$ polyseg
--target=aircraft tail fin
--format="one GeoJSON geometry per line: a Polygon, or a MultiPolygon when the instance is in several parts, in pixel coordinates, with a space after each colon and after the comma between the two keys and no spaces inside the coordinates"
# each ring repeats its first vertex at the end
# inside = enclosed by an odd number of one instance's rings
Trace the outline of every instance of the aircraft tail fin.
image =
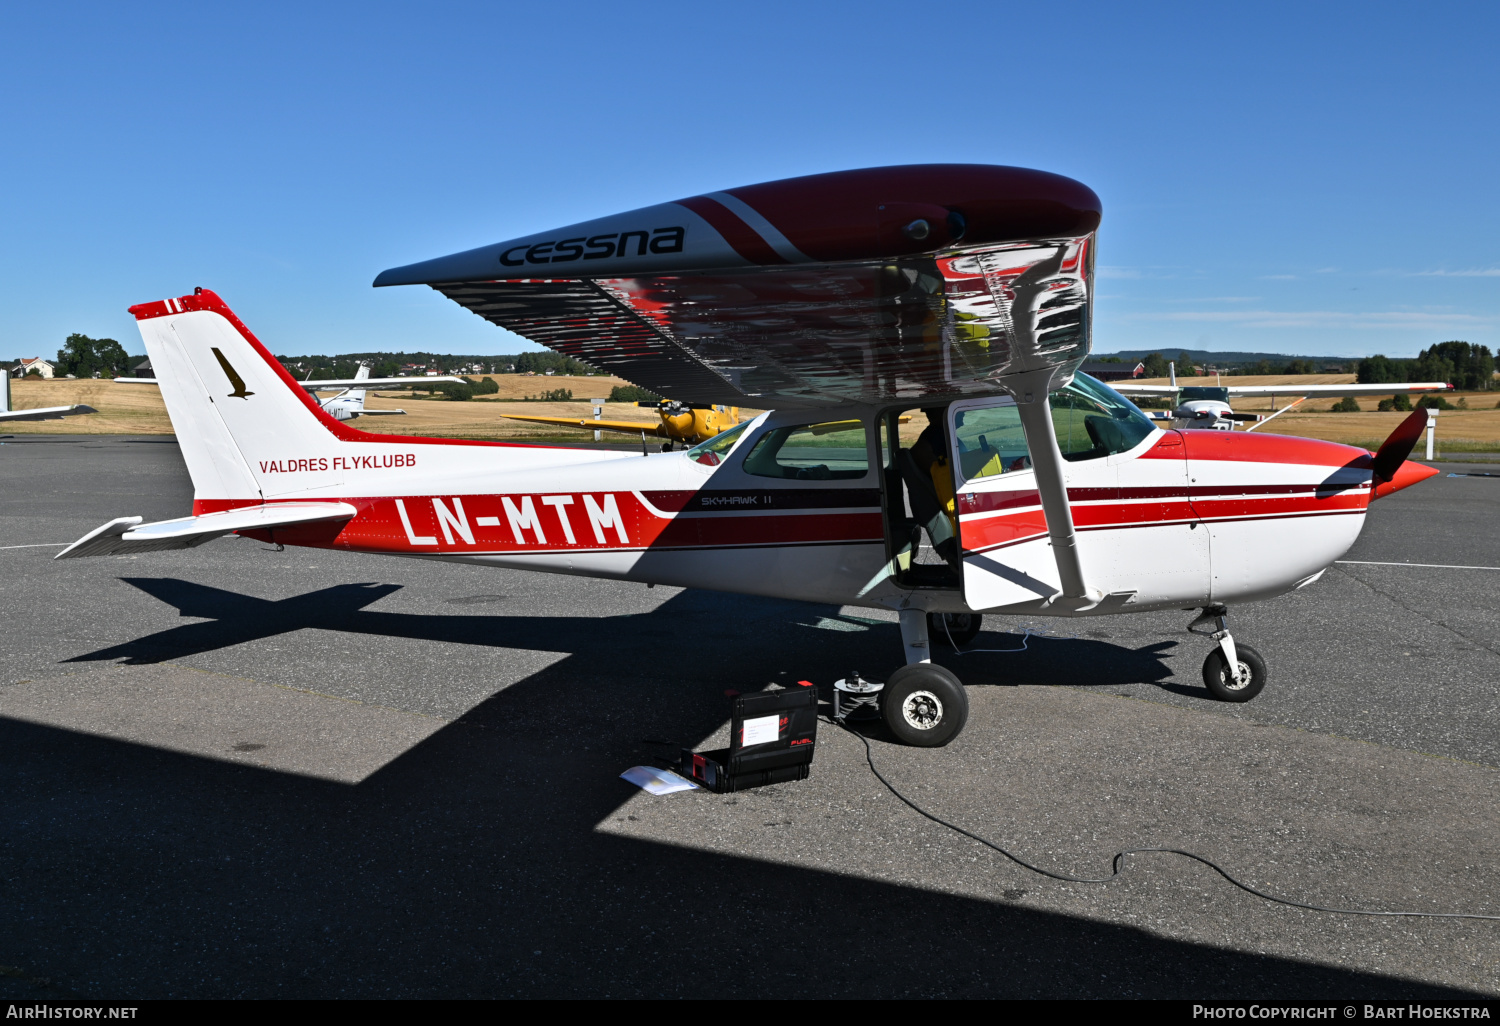
{"type": "MultiPolygon", "coordinates": [[[[351,485],[367,496],[397,480],[410,481],[418,462],[414,449],[424,449],[421,464],[425,471],[452,464],[498,471],[599,457],[595,454],[508,443],[395,436],[360,431],[336,420],[273,356],[215,293],[199,288],[193,294],[132,307],[195,488],[195,513],[201,514],[270,501],[336,499],[351,485]]],[[[364,368],[357,382],[396,380],[372,378],[364,368]]],[[[348,386],[351,382],[329,382],[323,384],[348,386]]]]}
{"type": "Polygon", "coordinates": [[[218,506],[262,501],[276,490],[257,469],[273,462],[280,467],[288,460],[316,459],[337,443],[339,427],[291,377],[215,293],[201,289],[190,295],[132,307],[195,488],[195,500],[218,506]]]}

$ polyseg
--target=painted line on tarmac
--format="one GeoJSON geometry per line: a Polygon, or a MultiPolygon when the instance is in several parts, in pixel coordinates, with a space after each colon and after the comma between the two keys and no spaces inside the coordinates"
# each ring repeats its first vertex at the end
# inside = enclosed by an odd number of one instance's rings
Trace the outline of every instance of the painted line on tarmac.
{"type": "Polygon", "coordinates": [[[62,543],[41,543],[18,545],[0,546],[0,550],[20,549],[38,547],[63,547],[72,543],[64,542],[62,543]]]}
{"type": "Polygon", "coordinates": [[[1339,560],[1334,563],[1341,565],[1373,565],[1427,568],[1458,569],[1494,570],[1500,570],[1500,567],[1484,566],[1423,564],[1396,562],[1360,561],[1339,560]]]}

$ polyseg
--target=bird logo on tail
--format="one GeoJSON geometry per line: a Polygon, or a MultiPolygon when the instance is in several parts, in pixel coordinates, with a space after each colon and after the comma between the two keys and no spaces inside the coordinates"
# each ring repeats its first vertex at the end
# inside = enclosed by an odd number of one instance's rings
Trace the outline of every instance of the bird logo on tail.
{"type": "Polygon", "coordinates": [[[256,393],[247,391],[244,381],[222,353],[217,347],[211,347],[211,350],[217,359],[234,389],[228,396],[245,399],[256,393]]]}

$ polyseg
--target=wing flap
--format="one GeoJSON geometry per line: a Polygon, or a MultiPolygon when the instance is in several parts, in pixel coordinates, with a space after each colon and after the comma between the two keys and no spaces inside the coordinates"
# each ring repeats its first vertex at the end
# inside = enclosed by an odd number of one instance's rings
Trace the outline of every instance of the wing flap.
{"type": "Polygon", "coordinates": [[[191,548],[235,531],[259,530],[314,522],[351,519],[358,511],[353,505],[340,502],[304,502],[263,505],[146,524],[138,517],[117,518],[92,531],[53,557],[60,559],[191,548]]]}

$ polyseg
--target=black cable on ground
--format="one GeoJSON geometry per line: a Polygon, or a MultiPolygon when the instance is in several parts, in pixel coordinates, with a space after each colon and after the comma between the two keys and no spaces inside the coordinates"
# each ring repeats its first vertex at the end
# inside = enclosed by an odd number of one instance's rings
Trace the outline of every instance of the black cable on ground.
{"type": "Polygon", "coordinates": [[[1003,847],[926,810],[902,794],[875,766],[870,742],[865,736],[838,721],[831,721],[861,740],[865,747],[867,763],[875,777],[898,799],[921,816],[983,845],[1030,871],[1060,881],[1078,883],[1101,884],[1112,881],[1122,873],[1122,861],[1129,855],[1160,853],[1179,855],[1207,866],[1235,887],[1270,902],[1311,911],[1339,914],[1379,917],[1408,917],[1485,920],[1500,921],[1500,916],[1472,913],[1446,913],[1341,909],[1300,902],[1266,893],[1237,879],[1222,867],[1206,857],[1181,849],[1159,848],[1124,849],[1114,855],[1111,875],[1100,878],[1086,878],[1051,871],[1032,864],[1003,847]]]}

